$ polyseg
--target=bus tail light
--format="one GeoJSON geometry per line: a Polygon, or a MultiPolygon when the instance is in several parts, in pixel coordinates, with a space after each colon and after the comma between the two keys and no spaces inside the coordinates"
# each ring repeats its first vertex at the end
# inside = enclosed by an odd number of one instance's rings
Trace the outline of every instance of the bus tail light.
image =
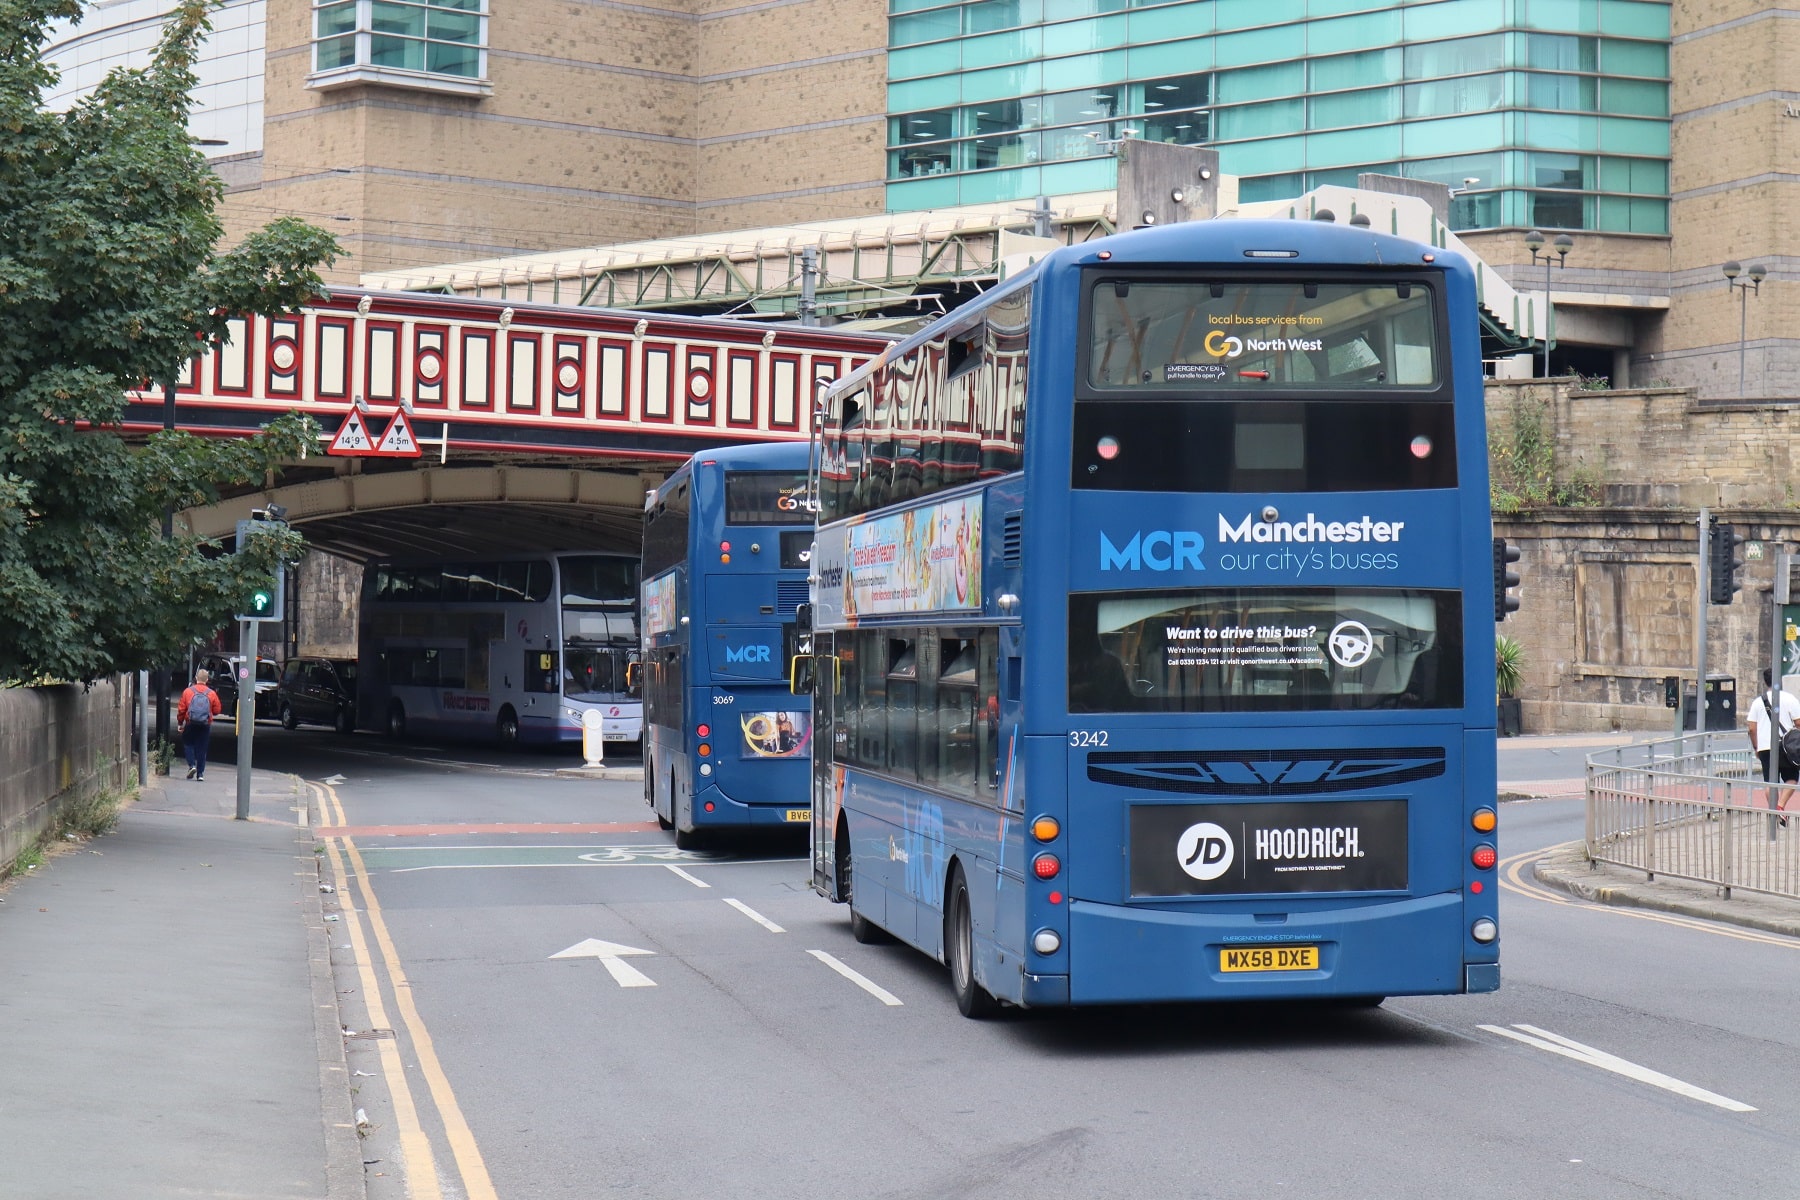
{"type": "Polygon", "coordinates": [[[1498,931],[1496,922],[1489,918],[1481,918],[1474,922],[1471,928],[1471,935],[1475,941],[1482,943],[1492,943],[1497,937],[1498,931]]]}
{"type": "Polygon", "coordinates": [[[698,747],[698,754],[702,757],[706,757],[710,755],[712,749],[709,742],[701,742],[698,747]]]}
{"type": "Polygon", "coordinates": [[[710,737],[710,726],[707,724],[699,724],[696,730],[697,736],[703,739],[710,737]]]}
{"type": "Polygon", "coordinates": [[[1486,807],[1475,809],[1471,816],[1471,824],[1474,829],[1483,833],[1490,833],[1494,831],[1497,825],[1497,816],[1494,809],[1486,807]]]}
{"type": "Polygon", "coordinates": [[[1040,880],[1046,880],[1054,878],[1060,872],[1060,861],[1054,854],[1042,853],[1033,858],[1033,871],[1040,880]]]}
{"type": "Polygon", "coordinates": [[[727,564],[731,561],[730,555],[731,545],[727,540],[720,543],[720,562],[727,564]]]}
{"type": "Polygon", "coordinates": [[[1471,860],[1474,866],[1482,870],[1487,870],[1493,868],[1497,861],[1497,851],[1493,845],[1483,844],[1476,847],[1471,855],[1471,860]]]}
{"type": "Polygon", "coordinates": [[[1032,822],[1032,833],[1035,839],[1041,842],[1049,842],[1055,839],[1060,832],[1060,826],[1055,818],[1048,816],[1040,816],[1032,822]]]}
{"type": "Polygon", "coordinates": [[[1050,955],[1056,953],[1061,947],[1061,938],[1055,931],[1048,929],[1042,929],[1033,934],[1033,949],[1040,955],[1050,955]]]}

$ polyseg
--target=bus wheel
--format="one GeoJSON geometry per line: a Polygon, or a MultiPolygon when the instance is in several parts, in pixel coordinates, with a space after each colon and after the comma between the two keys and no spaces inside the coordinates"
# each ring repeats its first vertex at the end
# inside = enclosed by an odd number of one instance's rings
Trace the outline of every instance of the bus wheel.
{"type": "Polygon", "coordinates": [[[699,849],[702,842],[702,835],[697,831],[684,831],[676,827],[674,835],[674,842],[678,849],[690,851],[699,849]]]}
{"type": "Polygon", "coordinates": [[[396,700],[389,707],[386,725],[388,736],[395,739],[404,738],[406,731],[406,717],[403,705],[396,700]]]}
{"type": "Polygon", "coordinates": [[[953,868],[945,920],[945,957],[959,1011],[967,1018],[979,1019],[991,1016],[997,1010],[997,1001],[980,986],[975,977],[971,909],[964,873],[959,864],[953,868]]]}
{"type": "Polygon", "coordinates": [[[292,731],[296,729],[299,723],[290,704],[284,702],[281,707],[279,715],[281,725],[284,729],[292,731]]]}
{"type": "Polygon", "coordinates": [[[837,895],[850,906],[850,927],[853,938],[859,944],[882,944],[890,940],[886,932],[855,909],[853,889],[853,866],[846,820],[840,819],[836,836],[837,895]]]}
{"type": "Polygon", "coordinates": [[[502,747],[511,749],[517,746],[519,738],[519,723],[516,713],[509,705],[500,710],[496,728],[498,739],[502,747]]]}

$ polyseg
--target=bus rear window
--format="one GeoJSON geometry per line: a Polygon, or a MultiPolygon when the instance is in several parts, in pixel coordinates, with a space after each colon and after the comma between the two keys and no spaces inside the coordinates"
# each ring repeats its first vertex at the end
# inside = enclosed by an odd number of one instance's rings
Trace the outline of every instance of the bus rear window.
{"type": "Polygon", "coordinates": [[[1457,482],[1453,407],[1433,401],[1357,400],[1353,401],[1147,400],[1086,400],[1075,402],[1071,483],[1076,489],[1181,492],[1329,492],[1453,488],[1457,482]]]}
{"type": "Polygon", "coordinates": [[[1172,279],[1141,275],[1096,277],[1088,297],[1085,379],[1091,389],[1208,393],[1278,390],[1435,389],[1440,383],[1438,326],[1433,288],[1424,280],[1339,281],[1286,273],[1278,277],[1172,279]]]}
{"type": "Polygon", "coordinates": [[[1455,591],[1415,589],[1249,588],[1165,592],[1085,593],[1070,596],[1069,710],[1073,713],[1129,712],[1213,712],[1460,708],[1463,702],[1460,600],[1455,591]]]}
{"type": "Polygon", "coordinates": [[[732,526],[813,525],[813,515],[806,506],[807,474],[802,472],[727,472],[725,478],[726,524],[732,526]]]}

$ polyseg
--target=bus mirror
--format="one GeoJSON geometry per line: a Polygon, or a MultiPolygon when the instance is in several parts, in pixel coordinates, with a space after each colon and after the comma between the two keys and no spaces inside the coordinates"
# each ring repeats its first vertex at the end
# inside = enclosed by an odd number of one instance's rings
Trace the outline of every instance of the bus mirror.
{"type": "Polygon", "coordinates": [[[631,689],[639,686],[642,666],[641,662],[631,662],[626,665],[626,689],[631,689]]]}
{"type": "Polygon", "coordinates": [[[797,654],[790,660],[790,692],[795,695],[810,695],[813,685],[813,674],[814,666],[813,657],[809,654],[797,654]]]}
{"type": "Polygon", "coordinates": [[[796,630],[801,633],[810,633],[813,628],[813,609],[810,602],[801,602],[796,609],[796,630]]]}

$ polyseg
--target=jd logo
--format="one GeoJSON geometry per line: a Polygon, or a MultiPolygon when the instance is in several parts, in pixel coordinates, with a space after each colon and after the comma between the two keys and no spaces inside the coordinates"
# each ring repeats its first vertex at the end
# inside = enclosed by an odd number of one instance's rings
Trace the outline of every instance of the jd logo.
{"type": "Polygon", "coordinates": [[[771,648],[766,645],[749,645],[747,646],[728,646],[726,650],[726,662],[731,663],[767,663],[771,661],[771,648]]]}
{"type": "Polygon", "coordinates": [[[1205,881],[1217,879],[1230,868],[1235,857],[1234,844],[1229,833],[1219,825],[1208,821],[1189,826],[1178,839],[1176,851],[1182,870],[1194,879],[1205,881]]]}
{"type": "Polygon", "coordinates": [[[1102,571],[1148,569],[1154,571],[1165,571],[1186,569],[1203,570],[1204,566],[1200,559],[1205,543],[1204,535],[1192,530],[1154,530],[1135,533],[1123,547],[1116,546],[1104,532],[1100,532],[1100,565],[1102,571]]]}

